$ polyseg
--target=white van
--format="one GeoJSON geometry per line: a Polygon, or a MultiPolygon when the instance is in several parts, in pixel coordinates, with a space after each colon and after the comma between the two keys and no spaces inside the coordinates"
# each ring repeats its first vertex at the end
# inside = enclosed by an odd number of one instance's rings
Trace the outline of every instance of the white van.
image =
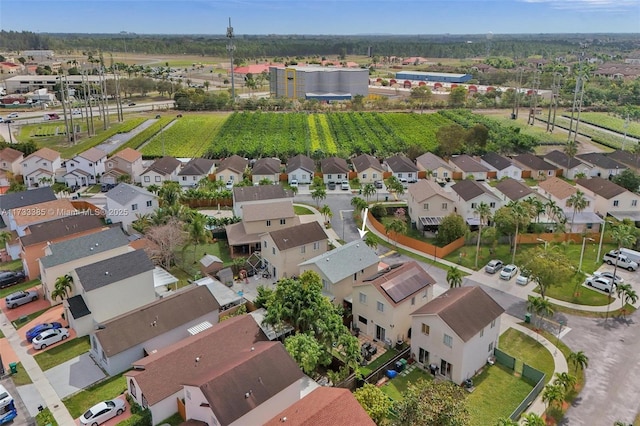
{"type": "Polygon", "coordinates": [[[631,249],[623,248],[620,251],[621,254],[626,256],[629,259],[637,263],[640,263],[640,252],[631,249]]]}

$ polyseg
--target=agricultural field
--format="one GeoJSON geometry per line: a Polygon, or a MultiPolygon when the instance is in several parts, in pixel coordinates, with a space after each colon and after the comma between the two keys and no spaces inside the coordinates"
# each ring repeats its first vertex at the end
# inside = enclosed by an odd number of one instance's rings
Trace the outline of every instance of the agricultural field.
{"type": "Polygon", "coordinates": [[[163,131],[156,134],[141,150],[142,154],[146,156],[153,156],[157,157],[165,155],[177,157],[198,157],[203,155],[208,148],[217,143],[216,136],[227,119],[228,114],[209,114],[205,115],[194,115],[181,117],[170,127],[163,131]]]}
{"type": "Polygon", "coordinates": [[[166,116],[159,119],[149,127],[142,131],[125,143],[118,148],[113,154],[126,148],[138,149],[147,141],[154,137],[159,132],[172,122],[176,118],[172,116],[166,116]]]}
{"type": "MultiPolygon", "coordinates": [[[[582,112],[579,119],[583,122],[595,125],[601,127],[623,134],[625,133],[625,119],[605,113],[593,112],[582,112]]],[[[633,121],[629,121],[628,128],[626,129],[627,135],[636,138],[640,138],[640,123],[633,121]]],[[[566,118],[570,115],[564,114],[566,118]]]]}
{"type": "MultiPolygon", "coordinates": [[[[623,134],[618,135],[612,134],[607,131],[591,127],[582,124],[578,126],[578,133],[591,138],[592,142],[598,143],[611,148],[619,149],[623,146],[623,134]]],[[[556,127],[560,127],[564,129],[569,129],[571,119],[563,116],[556,116],[556,127]]],[[[544,117],[540,120],[546,122],[546,117],[544,117]]],[[[576,126],[574,117],[573,130],[576,126]]],[[[628,146],[630,141],[627,140],[628,146]]],[[[582,114],[581,116],[581,122],[582,120],[582,114]]]]}

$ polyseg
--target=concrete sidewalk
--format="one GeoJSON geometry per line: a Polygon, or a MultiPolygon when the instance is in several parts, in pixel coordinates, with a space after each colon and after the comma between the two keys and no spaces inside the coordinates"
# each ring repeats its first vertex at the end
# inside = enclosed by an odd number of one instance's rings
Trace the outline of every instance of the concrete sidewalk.
{"type": "Polygon", "coordinates": [[[58,395],[34,359],[27,351],[32,346],[20,344],[23,340],[19,335],[17,331],[8,320],[3,311],[0,315],[0,328],[15,352],[22,365],[25,370],[31,379],[42,399],[50,410],[59,425],[73,425],[74,421],[58,395]]]}

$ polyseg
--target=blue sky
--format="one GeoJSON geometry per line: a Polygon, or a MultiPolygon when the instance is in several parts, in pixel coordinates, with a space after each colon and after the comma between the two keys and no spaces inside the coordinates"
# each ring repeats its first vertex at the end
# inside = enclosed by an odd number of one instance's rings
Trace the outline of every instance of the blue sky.
{"type": "Polygon", "coordinates": [[[139,33],[188,34],[224,34],[229,16],[237,34],[449,34],[568,33],[620,32],[640,32],[640,0],[410,0],[215,0],[203,1],[181,0],[80,0],[0,0],[0,28],[6,30],[28,30],[36,32],[115,33],[122,31],[139,33]]]}

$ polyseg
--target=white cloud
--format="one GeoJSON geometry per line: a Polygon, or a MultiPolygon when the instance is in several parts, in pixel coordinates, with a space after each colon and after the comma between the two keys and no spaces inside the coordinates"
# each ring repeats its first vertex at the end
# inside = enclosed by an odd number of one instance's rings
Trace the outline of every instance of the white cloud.
{"type": "Polygon", "coordinates": [[[527,3],[548,4],[552,9],[605,13],[625,13],[629,11],[633,11],[640,12],[640,0],[519,0],[527,3]]]}

